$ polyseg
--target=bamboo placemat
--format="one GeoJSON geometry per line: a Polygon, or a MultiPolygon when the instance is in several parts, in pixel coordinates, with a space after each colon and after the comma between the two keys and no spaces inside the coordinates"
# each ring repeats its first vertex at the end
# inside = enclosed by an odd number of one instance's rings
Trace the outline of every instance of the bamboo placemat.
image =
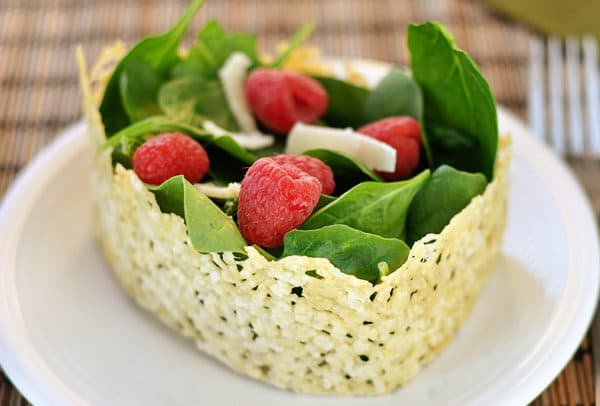
{"type": "MultiPolygon", "coordinates": [[[[73,46],[82,43],[89,61],[97,57],[102,47],[120,38],[130,45],[145,34],[164,30],[175,21],[185,6],[187,1],[49,0],[1,0],[0,5],[0,197],[20,170],[64,127],[80,118],[80,100],[73,46]]],[[[262,50],[273,50],[276,44],[286,39],[305,21],[315,21],[317,28],[312,40],[327,55],[352,56],[407,63],[405,27],[408,22],[429,19],[442,21],[454,35],[458,44],[469,52],[479,64],[490,83],[499,102],[523,118],[526,113],[527,69],[529,32],[523,25],[505,20],[478,3],[466,0],[296,0],[292,2],[276,0],[208,0],[192,28],[192,33],[208,18],[216,18],[230,29],[257,32],[262,50]]],[[[590,346],[585,339],[574,357],[561,374],[533,405],[593,405],[594,389],[590,346]]],[[[574,170],[584,175],[597,212],[600,207],[600,192],[597,181],[600,171],[600,163],[573,161],[574,170]],[[590,175],[590,169],[595,170],[596,177],[590,175]]],[[[0,406],[28,404],[0,370],[0,406]]]]}

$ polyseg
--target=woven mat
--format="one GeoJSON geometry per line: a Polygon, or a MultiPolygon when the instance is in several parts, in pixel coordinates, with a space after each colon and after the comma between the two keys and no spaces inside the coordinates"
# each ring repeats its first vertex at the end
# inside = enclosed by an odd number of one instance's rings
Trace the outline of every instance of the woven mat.
{"type": "MultiPolygon", "coordinates": [[[[130,45],[145,34],[162,30],[175,21],[185,6],[186,1],[50,0],[0,0],[0,197],[4,193],[18,171],[63,128],[81,117],[80,102],[74,58],[74,45],[83,44],[88,60],[93,60],[103,46],[121,38],[130,45]]],[[[455,36],[458,44],[469,52],[479,64],[494,90],[497,100],[522,118],[526,113],[527,66],[529,32],[525,27],[498,17],[478,3],[458,0],[298,0],[291,2],[276,0],[208,0],[191,32],[209,17],[217,19],[230,29],[257,32],[262,50],[272,50],[276,44],[287,38],[304,22],[312,20],[318,25],[312,41],[328,55],[352,56],[407,63],[405,26],[408,22],[429,19],[442,21],[455,36]]],[[[533,404],[538,405],[593,405],[594,390],[590,347],[585,339],[574,357],[562,373],[533,404]]],[[[600,207],[600,191],[596,177],[590,176],[590,165],[600,171],[600,164],[572,161],[575,170],[583,176],[597,211],[600,207]]],[[[0,371],[0,406],[28,404],[0,371]]]]}

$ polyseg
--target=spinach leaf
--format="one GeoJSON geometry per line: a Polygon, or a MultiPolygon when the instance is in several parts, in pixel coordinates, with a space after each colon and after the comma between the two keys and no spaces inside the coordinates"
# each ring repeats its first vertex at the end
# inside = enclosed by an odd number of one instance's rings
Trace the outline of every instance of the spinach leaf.
{"type": "Polygon", "coordinates": [[[382,182],[382,179],[374,172],[359,161],[335,151],[326,149],[313,149],[302,153],[319,159],[329,166],[332,170],[334,174],[336,182],[336,190],[344,190],[361,182],[372,180],[373,181],[382,182]]]}
{"type": "Polygon", "coordinates": [[[273,261],[277,260],[277,257],[273,256],[270,252],[267,251],[263,248],[255,244],[253,244],[252,247],[256,249],[260,255],[261,254],[267,261],[273,261]]]}
{"type": "Polygon", "coordinates": [[[471,173],[460,171],[446,165],[442,165],[434,171],[429,180],[414,197],[408,212],[406,229],[407,241],[411,244],[429,233],[440,233],[453,217],[469,204],[473,197],[480,194],[485,190],[487,183],[485,176],[480,173],[471,173]]]}
{"type": "MultiPolygon", "coordinates": [[[[244,148],[239,145],[232,137],[226,135],[224,136],[219,136],[217,137],[213,136],[213,139],[205,141],[208,147],[214,146],[234,157],[241,162],[249,165],[253,163],[257,158],[251,153],[244,148]]],[[[194,138],[202,140],[197,137],[194,138]]]]}
{"type": "MultiPolygon", "coordinates": [[[[286,137],[276,136],[274,144],[268,147],[262,148],[257,150],[253,150],[252,153],[258,157],[269,157],[280,154],[284,154],[287,139],[286,137]]],[[[268,133],[268,130],[264,131],[268,133]]]]}
{"type": "Polygon", "coordinates": [[[327,258],[335,266],[343,272],[374,283],[380,280],[382,276],[386,275],[400,267],[407,259],[410,249],[404,242],[398,239],[383,237],[363,232],[341,224],[337,224],[310,231],[298,230],[292,230],[285,235],[283,257],[298,255],[319,258],[327,258]]]}
{"type": "Polygon", "coordinates": [[[169,117],[163,116],[157,116],[155,117],[151,117],[135,123],[122,130],[117,133],[106,142],[102,148],[105,149],[111,147],[115,147],[122,143],[124,138],[137,137],[157,133],[172,131],[179,131],[198,138],[207,137],[212,137],[209,133],[204,130],[182,122],[177,121],[169,117]]]}
{"type": "Polygon", "coordinates": [[[270,66],[274,68],[280,68],[285,62],[290,55],[304,43],[314,30],[314,24],[310,23],[307,23],[294,35],[285,48],[276,58],[270,66]]]}
{"type": "Polygon", "coordinates": [[[210,165],[208,175],[213,182],[224,186],[232,182],[241,182],[246,171],[251,164],[248,159],[243,159],[239,156],[235,159],[230,158],[234,155],[230,152],[237,150],[238,144],[231,137],[223,136],[215,139],[212,143],[204,144],[205,149],[210,159],[210,165]]]}
{"type": "Polygon", "coordinates": [[[211,65],[207,65],[203,61],[202,51],[201,50],[204,46],[200,44],[196,44],[190,48],[186,57],[181,61],[175,64],[171,70],[170,75],[171,79],[174,79],[186,77],[193,77],[197,78],[202,77],[213,79],[217,79],[217,75],[211,65]]]}
{"type": "Polygon", "coordinates": [[[205,195],[188,182],[181,175],[169,179],[159,186],[152,186],[148,188],[153,192],[162,211],[168,213],[173,213],[182,217],[186,224],[188,233],[193,247],[201,252],[222,252],[227,251],[244,252],[244,247],[247,245],[234,221],[224,213],[205,195]]]}
{"type": "Polygon", "coordinates": [[[162,81],[161,76],[150,64],[139,58],[132,58],[125,63],[119,79],[119,89],[123,106],[131,122],[135,122],[151,116],[160,114],[160,110],[156,102],[159,87],[162,81]]]}
{"type": "Polygon", "coordinates": [[[324,87],[328,94],[328,106],[327,111],[323,119],[329,126],[344,128],[345,127],[351,127],[356,128],[365,123],[363,116],[366,103],[370,93],[370,90],[339,79],[328,77],[313,77],[324,87]]]}
{"type": "Polygon", "coordinates": [[[452,37],[440,24],[428,22],[421,25],[408,25],[408,46],[410,50],[413,76],[422,89],[424,105],[424,118],[427,135],[431,128],[437,142],[427,146],[435,167],[444,163],[462,161],[456,168],[465,170],[477,166],[476,171],[484,173],[488,180],[492,180],[498,141],[498,129],[495,103],[490,87],[475,64],[465,52],[457,48],[452,37]],[[435,126],[451,129],[460,134],[473,140],[477,150],[475,155],[462,150],[439,148],[439,138],[443,138],[446,134],[435,131],[435,126]],[[472,157],[464,162],[455,156],[472,157]],[[470,162],[476,155],[477,165],[470,162]]]}
{"type": "MultiPolygon", "coordinates": [[[[252,164],[256,159],[256,157],[238,144],[234,139],[229,136],[224,136],[216,137],[202,129],[196,127],[173,119],[169,117],[159,116],[155,117],[151,117],[135,123],[120,131],[106,142],[103,148],[117,147],[120,145],[138,142],[142,135],[146,140],[150,134],[155,134],[175,131],[184,133],[201,142],[204,146],[209,148],[213,146],[225,152],[229,155],[246,164],[252,164]]],[[[132,155],[135,149],[131,148],[130,152],[132,155]]]]}
{"type": "Polygon", "coordinates": [[[131,169],[133,166],[132,161],[133,155],[136,149],[144,143],[150,136],[139,134],[134,135],[125,137],[119,137],[118,140],[119,141],[113,149],[111,156],[112,160],[115,165],[118,163],[126,168],[131,169]]]}
{"type": "Polygon", "coordinates": [[[486,157],[480,153],[480,146],[477,140],[473,138],[460,133],[455,130],[432,124],[428,125],[428,133],[429,143],[434,151],[438,151],[438,154],[444,158],[439,163],[457,168],[461,168],[462,170],[475,173],[481,170],[485,165],[486,157]]]}
{"type": "Polygon", "coordinates": [[[221,127],[230,131],[238,131],[239,127],[235,118],[231,112],[220,81],[207,79],[200,77],[186,77],[167,82],[160,89],[158,93],[158,103],[162,111],[168,116],[188,122],[193,125],[200,127],[205,120],[212,121],[221,127]]]}
{"type": "Polygon", "coordinates": [[[317,203],[317,204],[313,210],[313,213],[337,199],[337,197],[323,194],[321,194],[321,195],[317,203]]]}
{"type": "Polygon", "coordinates": [[[233,218],[234,222],[237,215],[238,203],[238,198],[222,199],[211,197],[209,197],[211,201],[217,205],[222,212],[228,216],[233,218]]]}
{"type": "Polygon", "coordinates": [[[173,77],[193,76],[195,77],[218,78],[218,71],[231,54],[237,51],[242,52],[250,58],[255,66],[259,64],[256,47],[256,36],[251,34],[237,33],[226,32],[217,21],[213,20],[205,25],[198,34],[198,41],[191,49],[186,59],[174,66],[171,73],[173,77]]]}
{"type": "Polygon", "coordinates": [[[403,239],[407,212],[413,198],[429,177],[429,171],[427,170],[407,181],[385,183],[381,182],[363,182],[348,191],[335,200],[311,215],[308,219],[300,228],[305,230],[316,229],[333,224],[344,224],[359,230],[385,237],[398,238],[403,239]]]}
{"type": "Polygon", "coordinates": [[[423,109],[423,101],[421,91],[418,85],[412,77],[400,70],[394,69],[387,74],[377,85],[371,92],[368,97],[365,105],[364,118],[365,122],[372,122],[386,117],[402,115],[407,115],[421,121],[423,109]]]}
{"type": "Polygon", "coordinates": [[[146,38],[139,42],[121,61],[117,66],[108,82],[100,107],[100,111],[107,135],[110,136],[125,127],[129,124],[129,118],[121,100],[120,89],[120,78],[125,65],[133,59],[141,59],[150,65],[160,75],[165,74],[168,70],[178,59],[177,49],[189,26],[195,14],[205,0],[192,0],[182,17],[172,29],[161,35],[146,38]]]}

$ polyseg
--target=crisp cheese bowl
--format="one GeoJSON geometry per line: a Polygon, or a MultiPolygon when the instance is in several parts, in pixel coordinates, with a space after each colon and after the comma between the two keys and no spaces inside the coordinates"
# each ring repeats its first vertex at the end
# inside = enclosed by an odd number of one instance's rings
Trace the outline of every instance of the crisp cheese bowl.
{"type": "MultiPolygon", "coordinates": [[[[154,196],[131,170],[112,166],[109,152],[98,149],[95,156],[94,176],[97,234],[106,258],[126,291],[142,306],[181,334],[195,340],[199,349],[217,358],[236,371],[282,388],[305,393],[358,394],[386,394],[405,384],[450,343],[454,334],[468,316],[499,253],[505,224],[510,152],[508,138],[503,137],[500,144],[494,180],[438,234],[430,234],[415,243],[406,262],[376,285],[343,273],[326,260],[297,256],[269,262],[252,247],[247,247],[247,258],[228,253],[202,255],[191,246],[183,219],[177,215],[162,213],[154,196]],[[320,278],[306,275],[315,270],[320,278]]],[[[86,115],[91,136],[95,141],[106,137],[88,81],[87,86],[86,115]]]]}
{"type": "Polygon", "coordinates": [[[107,77],[124,55],[123,47],[116,46],[104,55],[89,75],[81,57],[81,81],[90,138],[96,147],[93,169],[93,184],[97,235],[106,259],[126,292],[142,307],[153,314],[174,330],[195,341],[200,350],[218,359],[235,371],[281,388],[303,393],[349,395],[378,395],[391,392],[405,384],[448,345],[471,311],[500,251],[506,216],[510,143],[508,136],[499,137],[493,180],[438,233],[429,233],[412,244],[406,262],[375,283],[344,273],[327,259],[296,255],[270,260],[249,244],[244,253],[232,252],[203,253],[194,248],[183,217],[162,211],[154,195],[132,170],[112,161],[110,149],[102,148],[107,139],[99,107],[107,82],[107,77]]]}

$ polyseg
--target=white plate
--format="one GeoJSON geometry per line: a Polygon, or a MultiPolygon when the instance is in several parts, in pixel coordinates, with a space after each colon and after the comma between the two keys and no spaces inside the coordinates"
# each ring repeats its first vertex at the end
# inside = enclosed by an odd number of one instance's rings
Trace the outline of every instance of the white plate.
{"type": "MultiPolygon", "coordinates": [[[[34,404],[153,405],[237,404],[286,405],[314,404],[351,406],[365,403],[363,398],[303,396],[279,390],[240,376],[195,350],[194,346],[155,320],[127,298],[101,257],[92,233],[87,142],[82,123],[68,129],[32,162],[7,194],[0,212],[0,364],[25,396],[34,404]]],[[[371,405],[440,405],[525,404],[542,391],[568,362],[590,323],[598,295],[600,263],[595,219],[582,191],[570,172],[512,116],[500,109],[500,129],[512,132],[514,144],[508,226],[502,255],[467,323],[462,327],[453,343],[408,385],[389,396],[367,399],[371,405]]]]}

